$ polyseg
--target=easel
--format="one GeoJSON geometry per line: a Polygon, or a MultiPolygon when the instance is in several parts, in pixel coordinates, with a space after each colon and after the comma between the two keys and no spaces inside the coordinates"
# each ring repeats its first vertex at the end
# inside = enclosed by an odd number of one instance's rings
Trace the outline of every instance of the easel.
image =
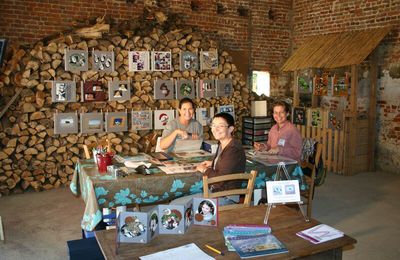
{"type": "MultiPolygon", "coordinates": [[[[289,180],[291,179],[287,170],[284,162],[279,162],[277,168],[275,176],[274,181],[282,180],[282,171],[285,175],[287,180],[289,180]]],[[[272,207],[276,205],[275,203],[268,203],[268,205],[266,213],[264,220],[264,224],[268,224],[268,221],[269,217],[272,207]]],[[[283,205],[286,204],[295,203],[298,205],[301,212],[306,222],[308,222],[310,221],[306,214],[304,212],[301,206],[302,203],[303,205],[303,201],[297,201],[299,202],[282,203],[283,205]]]]}

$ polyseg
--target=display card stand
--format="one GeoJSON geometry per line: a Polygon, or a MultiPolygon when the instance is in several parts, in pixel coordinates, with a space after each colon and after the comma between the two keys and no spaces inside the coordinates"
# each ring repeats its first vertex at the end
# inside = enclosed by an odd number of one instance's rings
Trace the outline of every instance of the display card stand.
{"type": "MultiPolygon", "coordinates": [[[[285,166],[285,163],[283,162],[279,162],[277,166],[277,168],[274,180],[275,181],[283,180],[282,177],[283,177],[282,174],[284,174],[285,175],[287,180],[289,180],[291,179],[289,174],[285,166]]],[[[294,203],[298,205],[301,212],[306,222],[307,222],[311,221],[309,219],[303,210],[301,206],[302,203],[303,205],[303,201],[299,201],[295,202],[283,202],[278,204],[286,205],[284,204],[290,204],[294,203]]],[[[275,207],[278,203],[267,203],[268,207],[267,208],[266,214],[264,220],[264,224],[268,224],[269,217],[272,207],[275,207]]]]}

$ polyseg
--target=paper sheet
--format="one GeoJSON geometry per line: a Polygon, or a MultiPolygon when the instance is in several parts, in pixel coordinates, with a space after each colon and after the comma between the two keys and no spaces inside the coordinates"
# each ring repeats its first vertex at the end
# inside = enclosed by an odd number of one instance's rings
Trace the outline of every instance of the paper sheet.
{"type": "Polygon", "coordinates": [[[196,244],[192,243],[186,245],[162,251],[152,254],[144,256],[141,256],[140,259],[145,260],[163,260],[167,259],[182,260],[188,260],[186,259],[195,260],[210,260],[215,259],[210,256],[202,251],[196,244]]]}

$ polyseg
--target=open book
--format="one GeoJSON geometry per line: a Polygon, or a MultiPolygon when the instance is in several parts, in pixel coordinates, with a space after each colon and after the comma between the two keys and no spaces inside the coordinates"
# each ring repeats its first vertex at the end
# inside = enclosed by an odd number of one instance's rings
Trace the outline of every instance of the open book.
{"type": "Polygon", "coordinates": [[[344,234],[343,232],[324,224],[321,224],[316,226],[296,233],[296,235],[305,239],[315,244],[323,243],[324,242],[338,238],[342,237],[344,234]]]}

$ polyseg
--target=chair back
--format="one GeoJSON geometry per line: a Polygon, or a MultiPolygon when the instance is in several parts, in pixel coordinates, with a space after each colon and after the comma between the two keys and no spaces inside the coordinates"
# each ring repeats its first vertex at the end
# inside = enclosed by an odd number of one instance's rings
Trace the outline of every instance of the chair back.
{"type": "Polygon", "coordinates": [[[107,153],[111,151],[111,143],[109,139],[107,138],[105,139],[103,139],[98,142],[92,142],[88,144],[84,144],[83,147],[86,160],[87,159],[91,159],[92,157],[92,152],[93,148],[96,148],[100,146],[107,149],[107,153]]]}
{"type": "Polygon", "coordinates": [[[253,170],[249,173],[240,173],[230,174],[209,178],[207,176],[203,176],[203,189],[205,198],[216,198],[225,196],[238,195],[244,195],[244,199],[243,203],[221,206],[218,207],[220,211],[238,208],[249,207],[251,202],[255,180],[256,179],[257,171],[253,170]],[[216,183],[228,181],[232,181],[233,180],[247,180],[247,188],[239,188],[216,192],[209,192],[209,185],[216,183]]]}

